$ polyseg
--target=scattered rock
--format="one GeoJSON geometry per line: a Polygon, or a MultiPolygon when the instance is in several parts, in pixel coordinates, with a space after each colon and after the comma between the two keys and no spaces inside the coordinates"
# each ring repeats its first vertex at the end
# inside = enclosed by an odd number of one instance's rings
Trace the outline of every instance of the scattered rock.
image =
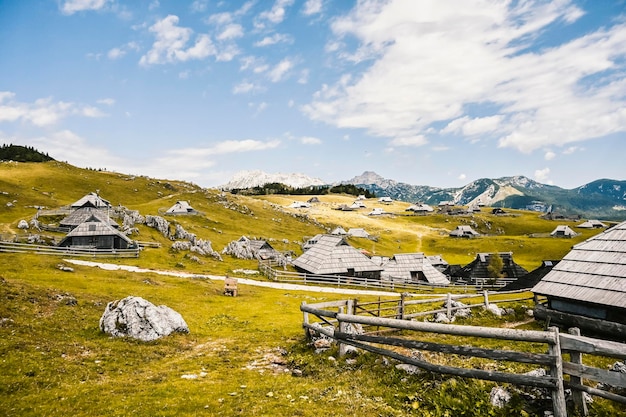
{"type": "Polygon", "coordinates": [[[499,386],[492,387],[490,394],[490,403],[495,407],[501,408],[505,406],[511,400],[512,396],[510,392],[499,386]]]}
{"type": "Polygon", "coordinates": [[[396,364],[395,368],[406,372],[407,373],[411,375],[413,375],[417,374],[421,372],[421,369],[415,365],[407,364],[401,363],[403,364],[396,364]]]}
{"type": "MultiPolygon", "coordinates": [[[[613,392],[619,395],[626,395],[626,389],[622,388],[617,388],[605,383],[597,383],[597,388],[602,390],[609,391],[613,392]]],[[[623,373],[621,374],[626,374],[626,361],[618,361],[613,364],[609,369],[609,371],[623,373]]]]}
{"type": "Polygon", "coordinates": [[[189,328],[180,314],[167,306],[162,305],[158,307],[141,297],[130,296],[123,299],[108,303],[102,316],[99,324],[102,331],[116,337],[129,337],[144,341],[152,341],[168,335],[174,332],[189,333],[189,328]]]}
{"type": "Polygon", "coordinates": [[[63,264],[58,264],[57,267],[60,270],[66,272],[74,272],[74,270],[73,268],[63,264]]]}
{"type": "Polygon", "coordinates": [[[494,303],[491,303],[484,307],[487,311],[489,311],[500,318],[505,313],[504,309],[503,309],[499,307],[494,303]]]}
{"type": "Polygon", "coordinates": [[[19,221],[17,227],[19,228],[17,229],[25,230],[29,229],[29,225],[27,221],[22,219],[22,220],[19,221]]]}
{"type": "Polygon", "coordinates": [[[451,318],[450,320],[445,313],[442,313],[440,312],[435,314],[434,319],[435,323],[449,323],[451,322],[451,318]]]}

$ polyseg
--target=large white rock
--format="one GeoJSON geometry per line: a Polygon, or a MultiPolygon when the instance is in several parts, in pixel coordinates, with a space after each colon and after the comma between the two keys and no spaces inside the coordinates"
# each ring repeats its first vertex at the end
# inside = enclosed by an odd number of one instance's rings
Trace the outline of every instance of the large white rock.
{"type": "Polygon", "coordinates": [[[145,341],[152,341],[168,335],[174,332],[189,333],[189,329],[185,321],[179,313],[164,305],[157,306],[140,297],[130,296],[120,300],[109,302],[99,322],[101,330],[115,337],[129,337],[145,341]]]}
{"type": "Polygon", "coordinates": [[[22,220],[19,221],[18,226],[17,224],[18,229],[22,229],[24,230],[29,228],[29,225],[27,221],[22,219],[22,220]]]}

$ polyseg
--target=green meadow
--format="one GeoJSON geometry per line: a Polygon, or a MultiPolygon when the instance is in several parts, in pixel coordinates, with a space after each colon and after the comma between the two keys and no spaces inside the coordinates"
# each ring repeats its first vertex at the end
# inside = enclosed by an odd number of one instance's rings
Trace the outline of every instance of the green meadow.
{"type": "MultiPolygon", "coordinates": [[[[159,275],[154,273],[140,274],[73,265],[74,273],[59,270],[60,257],[0,253],[0,415],[13,416],[321,416],[543,416],[543,410],[530,407],[517,397],[503,409],[489,405],[489,393],[494,383],[423,373],[411,376],[371,353],[338,359],[336,348],[317,354],[304,338],[300,304],[343,299],[354,296],[307,291],[291,291],[239,285],[239,297],[223,296],[223,282],[159,275]],[[125,339],[114,339],[101,332],[97,325],[107,303],[131,295],[140,296],[157,305],[167,305],[182,314],[191,332],[146,343],[125,339]]],[[[293,200],[308,199],[303,196],[267,196],[249,197],[203,189],[192,183],[81,169],[55,161],[43,163],[0,163],[0,234],[5,238],[25,239],[29,232],[16,228],[20,220],[31,220],[39,205],[51,209],[63,207],[96,190],[115,206],[122,205],[143,215],[160,215],[178,200],[187,200],[202,215],[167,217],[203,239],[209,239],[217,252],[242,235],[267,239],[278,250],[300,254],[303,239],[339,226],[365,228],[376,240],[350,238],[350,243],[373,254],[388,256],[406,251],[441,255],[450,263],[469,264],[478,252],[513,251],[515,260],[530,271],[545,259],[561,259],[572,246],[599,231],[586,231],[572,240],[530,236],[548,234],[559,224],[576,225],[543,220],[535,213],[516,211],[500,217],[493,216],[487,208],[470,218],[441,215],[409,216],[404,210],[409,204],[397,202],[383,208],[393,214],[373,218],[362,212],[341,212],[333,208],[355,198],[347,195],[323,195],[316,206],[303,212],[286,208],[293,200]],[[460,224],[475,224],[482,237],[474,239],[451,239],[446,234],[460,224]]],[[[145,248],[137,259],[108,259],[104,262],[191,273],[242,276],[236,270],[258,268],[255,261],[237,260],[225,255],[223,261],[203,256],[198,263],[185,253],[170,250],[171,242],[149,227],[139,226],[137,240],[161,243],[161,248],[145,248]]],[[[543,324],[526,320],[523,313],[529,303],[512,303],[516,316],[496,318],[481,312],[464,323],[540,330],[543,324]]],[[[590,416],[626,415],[626,408],[598,398],[590,407],[590,416]]],[[[368,208],[384,207],[373,199],[366,201],[368,208]]],[[[508,364],[485,363],[502,370],[508,364]]],[[[41,232],[59,240],[62,234],[41,232]]],[[[372,296],[359,296],[360,300],[378,300],[372,296]]]]}

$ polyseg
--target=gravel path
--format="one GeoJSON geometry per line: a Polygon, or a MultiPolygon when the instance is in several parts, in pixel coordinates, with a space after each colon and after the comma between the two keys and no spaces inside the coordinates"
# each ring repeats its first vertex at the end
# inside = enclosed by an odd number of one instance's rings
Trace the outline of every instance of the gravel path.
{"type": "MultiPolygon", "coordinates": [[[[239,284],[270,288],[294,291],[305,291],[323,293],[331,293],[353,295],[397,296],[400,294],[395,292],[372,290],[364,290],[303,285],[263,281],[241,278],[237,278],[239,284]]],[[[224,280],[225,276],[201,274],[196,274],[174,271],[147,269],[134,266],[122,265],[71,259],[64,259],[65,262],[77,265],[92,267],[98,267],[105,270],[121,270],[136,273],[152,273],[160,275],[194,279],[224,280]]],[[[424,296],[432,296],[432,294],[424,296]]]]}

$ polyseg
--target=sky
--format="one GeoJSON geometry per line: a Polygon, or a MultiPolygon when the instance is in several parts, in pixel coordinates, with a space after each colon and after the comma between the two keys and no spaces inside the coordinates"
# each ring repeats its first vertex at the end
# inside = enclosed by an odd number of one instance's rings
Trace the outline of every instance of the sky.
{"type": "Polygon", "coordinates": [[[329,183],[352,178],[367,170],[401,182],[439,187],[461,187],[476,179],[523,175],[538,181],[570,189],[601,178],[626,180],[626,0],[263,0],[241,1],[195,0],[0,0],[0,144],[32,146],[72,165],[164,179],[185,180],[207,188],[225,184],[240,170],[260,170],[270,173],[302,173],[329,183]]]}

